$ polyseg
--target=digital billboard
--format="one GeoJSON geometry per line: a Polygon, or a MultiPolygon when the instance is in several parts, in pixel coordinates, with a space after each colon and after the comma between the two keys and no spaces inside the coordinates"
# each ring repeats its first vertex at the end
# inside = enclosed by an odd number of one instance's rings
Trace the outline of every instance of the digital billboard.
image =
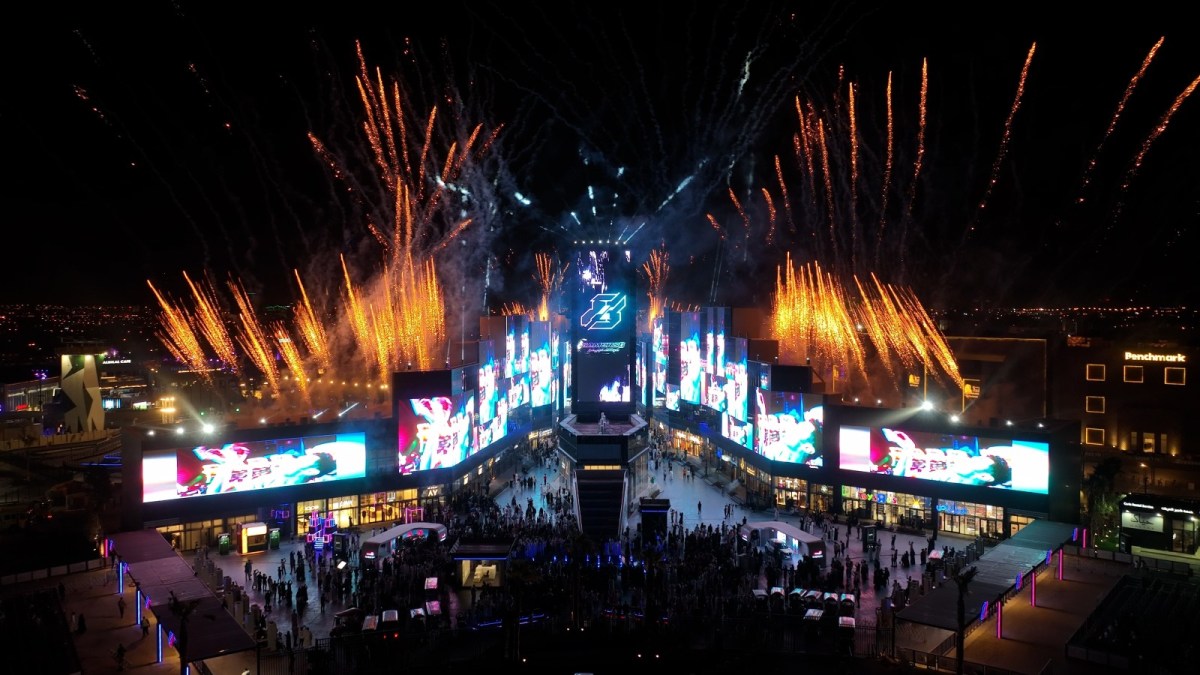
{"type": "Polygon", "coordinates": [[[531,344],[531,352],[529,357],[530,391],[531,403],[533,407],[540,407],[549,405],[553,403],[553,361],[551,355],[551,344],[549,326],[547,322],[536,321],[531,323],[529,332],[531,344]]]}
{"type": "Polygon", "coordinates": [[[773,461],[797,463],[815,467],[823,466],[822,430],[823,424],[823,400],[820,395],[770,391],[756,388],[756,412],[755,419],[757,435],[756,452],[773,461]]]}
{"type": "Polygon", "coordinates": [[[452,396],[441,396],[408,399],[399,403],[397,417],[399,460],[399,472],[404,475],[419,471],[452,467],[474,453],[476,448],[475,411],[475,398],[473,392],[452,396]]]}
{"type": "Polygon", "coordinates": [[[493,341],[479,341],[479,358],[477,396],[478,406],[476,447],[481,450],[506,435],[508,403],[507,392],[507,380],[501,376],[501,365],[495,358],[493,341]]]}
{"type": "Polygon", "coordinates": [[[725,362],[725,381],[723,385],[726,390],[725,397],[726,409],[728,413],[738,420],[744,422],[748,421],[749,390],[747,364],[747,340],[743,338],[736,338],[731,341],[731,349],[728,353],[728,358],[725,362]]]}
{"type": "Polygon", "coordinates": [[[653,406],[664,406],[668,365],[669,338],[663,317],[659,317],[654,320],[652,328],[651,347],[652,354],[651,373],[653,384],[653,406]]]}
{"type": "Polygon", "coordinates": [[[754,435],[754,430],[753,425],[736,419],[728,414],[721,415],[722,427],[722,436],[748,449],[753,449],[754,435]]]}
{"type": "Polygon", "coordinates": [[[1049,445],[1043,442],[1001,439],[931,432],[907,431],[888,427],[874,428],[845,426],[840,429],[840,469],[959,484],[1006,489],[1047,495],[1049,480],[1049,445]]]}
{"type": "Polygon", "coordinates": [[[679,411],[680,393],[680,388],[673,384],[667,384],[666,386],[665,405],[665,409],[673,411],[679,411]]]}
{"type": "Polygon", "coordinates": [[[530,347],[531,343],[530,324],[527,316],[521,315],[513,315],[505,317],[505,339],[504,376],[509,378],[529,372],[530,364],[530,347]]]}
{"type": "Polygon", "coordinates": [[[639,390],[640,404],[645,407],[649,405],[649,387],[647,383],[646,356],[645,357],[646,345],[644,341],[640,341],[636,344],[635,353],[635,383],[639,390]]]}
{"type": "Polygon", "coordinates": [[[680,374],[679,393],[681,400],[698,406],[701,401],[701,383],[703,379],[705,365],[701,349],[700,320],[699,314],[694,312],[685,312],[680,314],[680,374]]]}
{"type": "Polygon", "coordinates": [[[318,435],[295,438],[237,442],[178,449],[146,451],[143,458],[143,502],[152,502],[299,485],[364,477],[366,462],[365,433],[357,432],[318,435]]]}
{"type": "Polygon", "coordinates": [[[620,403],[632,404],[633,369],[633,343],[635,332],[636,307],[633,293],[633,268],[629,252],[611,250],[580,250],[575,257],[575,282],[572,349],[574,359],[575,389],[572,393],[573,404],[620,403]]]}

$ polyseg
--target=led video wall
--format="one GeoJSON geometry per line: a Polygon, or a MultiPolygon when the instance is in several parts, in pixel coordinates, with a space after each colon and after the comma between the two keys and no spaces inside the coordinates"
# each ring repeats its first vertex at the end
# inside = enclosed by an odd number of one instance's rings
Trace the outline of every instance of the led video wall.
{"type": "Polygon", "coordinates": [[[145,451],[142,464],[143,502],[152,502],[299,485],[364,477],[366,462],[365,433],[357,432],[319,435],[296,438],[238,442],[197,446],[192,448],[145,451]]]}
{"type": "Polygon", "coordinates": [[[452,467],[459,463],[476,451],[475,407],[475,393],[464,393],[455,395],[405,399],[398,403],[397,414],[399,461],[399,471],[403,476],[418,471],[452,467]]]}
{"type": "Polygon", "coordinates": [[[682,401],[696,405],[701,404],[701,393],[705,370],[705,364],[701,350],[700,315],[694,312],[685,312],[680,315],[680,373],[679,396],[682,401]]]}
{"type": "Polygon", "coordinates": [[[479,359],[477,392],[478,400],[477,434],[476,449],[482,449],[503,438],[507,433],[508,403],[507,388],[508,380],[502,376],[501,364],[496,361],[493,341],[479,341],[479,359]]]}
{"type": "Polygon", "coordinates": [[[773,461],[796,463],[814,467],[823,467],[823,400],[820,395],[770,391],[759,388],[756,392],[756,416],[757,438],[756,449],[759,454],[773,461]]]}
{"type": "Polygon", "coordinates": [[[663,317],[658,317],[653,321],[651,341],[651,375],[653,383],[653,405],[657,407],[663,406],[665,402],[667,374],[669,362],[669,338],[666,328],[666,323],[663,317]]]}
{"type": "Polygon", "coordinates": [[[840,429],[840,469],[967,485],[989,487],[1041,494],[1047,494],[1049,481],[1049,445],[1043,442],[987,438],[974,436],[910,431],[884,427],[876,428],[845,426],[840,429]]]}
{"type": "Polygon", "coordinates": [[[530,391],[531,405],[536,408],[553,404],[553,372],[552,347],[548,322],[536,321],[531,323],[529,332],[531,348],[529,359],[530,391]]]}
{"type": "Polygon", "coordinates": [[[572,396],[574,404],[632,403],[632,388],[633,344],[635,332],[635,311],[632,266],[628,252],[604,250],[580,250],[575,257],[574,331],[573,350],[574,389],[572,396]]]}

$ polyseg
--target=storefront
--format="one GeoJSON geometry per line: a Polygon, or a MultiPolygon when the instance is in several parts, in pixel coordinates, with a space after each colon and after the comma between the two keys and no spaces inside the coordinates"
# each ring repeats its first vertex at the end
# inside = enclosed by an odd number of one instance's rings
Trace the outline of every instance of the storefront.
{"type": "Polygon", "coordinates": [[[872,520],[881,525],[902,527],[916,529],[931,529],[933,525],[933,499],[929,497],[849,486],[842,486],[841,491],[843,512],[867,520],[872,520]]]}
{"type": "Polygon", "coordinates": [[[838,493],[835,486],[820,484],[812,484],[811,491],[809,497],[809,508],[811,513],[834,513],[835,498],[838,493]]]}
{"type": "Polygon", "coordinates": [[[806,480],[795,478],[776,476],[775,481],[775,504],[779,509],[800,510],[808,508],[808,492],[809,484],[806,480]]]}
{"type": "Polygon", "coordinates": [[[147,523],[147,527],[153,527],[167,538],[177,550],[191,550],[204,546],[211,546],[217,544],[217,535],[224,533],[231,534],[243,524],[259,521],[258,515],[253,514],[199,521],[158,525],[147,523]]]}
{"type": "Polygon", "coordinates": [[[1200,556],[1200,501],[1182,500],[1147,494],[1137,494],[1126,497],[1119,505],[1121,522],[1120,543],[1121,551],[1134,552],[1134,547],[1195,557],[1200,556]]]}
{"type": "Polygon", "coordinates": [[[669,447],[673,448],[677,453],[701,459],[709,452],[709,444],[705,438],[696,435],[686,431],[668,429],[669,447]]]}
{"type": "Polygon", "coordinates": [[[986,505],[967,502],[939,499],[936,506],[938,517],[938,531],[971,538],[980,537],[992,539],[1004,538],[1004,509],[998,506],[986,505]]]}

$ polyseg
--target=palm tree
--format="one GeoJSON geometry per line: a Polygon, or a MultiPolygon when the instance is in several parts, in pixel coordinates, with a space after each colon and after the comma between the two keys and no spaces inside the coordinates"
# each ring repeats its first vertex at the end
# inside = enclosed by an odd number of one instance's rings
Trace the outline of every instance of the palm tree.
{"type": "Polygon", "coordinates": [[[1085,493],[1087,514],[1087,525],[1093,534],[1093,540],[1099,534],[1103,532],[1104,521],[1110,515],[1112,508],[1112,497],[1116,487],[1116,478],[1122,469],[1122,463],[1120,459],[1115,457],[1108,457],[1097,464],[1089,475],[1084,479],[1082,487],[1085,493]]]}
{"type": "Polygon", "coordinates": [[[965,613],[965,597],[968,591],[968,586],[978,572],[977,567],[973,566],[955,572],[952,577],[958,588],[956,650],[957,654],[956,665],[956,675],[962,675],[964,671],[965,630],[966,626],[965,613]]]}
{"type": "MultiPolygon", "coordinates": [[[[189,659],[188,657],[189,627],[190,620],[200,604],[200,599],[192,599],[184,601],[179,600],[173,591],[169,591],[168,610],[179,619],[179,633],[176,637],[176,647],[180,657],[180,675],[187,675],[189,659]]],[[[216,618],[209,613],[204,616],[210,620],[216,618]]]]}

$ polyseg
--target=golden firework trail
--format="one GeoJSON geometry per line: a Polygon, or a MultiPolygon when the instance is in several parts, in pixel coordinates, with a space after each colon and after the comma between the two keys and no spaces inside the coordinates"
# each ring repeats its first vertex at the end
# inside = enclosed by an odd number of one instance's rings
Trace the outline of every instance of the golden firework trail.
{"type": "Polygon", "coordinates": [[[879,259],[885,230],[886,231],[888,199],[892,173],[894,146],[894,128],[892,102],[892,73],[888,72],[886,94],[886,141],[884,173],[881,190],[878,231],[877,236],[874,263],[876,267],[881,263],[879,259]]]}
{"type": "Polygon", "coordinates": [[[918,114],[917,152],[914,162],[913,171],[908,193],[908,201],[902,223],[899,252],[901,269],[903,270],[905,258],[907,226],[911,222],[913,210],[916,202],[917,191],[925,150],[925,142],[928,86],[928,58],[922,60],[922,74],[918,114]]]}
{"type": "MultiPolygon", "coordinates": [[[[794,233],[796,230],[794,222],[791,215],[792,209],[786,180],[784,178],[781,160],[777,154],[774,158],[774,164],[777,181],[784,207],[784,212],[787,217],[790,231],[794,233]]],[[[793,135],[794,142],[798,139],[798,135],[793,135]]],[[[766,193],[764,188],[764,195],[766,193]]]]}
{"type": "Polygon", "coordinates": [[[855,86],[853,82],[848,84],[848,100],[850,145],[851,149],[850,158],[851,175],[850,186],[850,202],[849,207],[851,226],[851,273],[857,273],[858,226],[857,221],[857,195],[858,171],[858,158],[859,150],[856,115],[855,86]]]}
{"type": "Polygon", "coordinates": [[[836,261],[838,255],[838,246],[836,228],[836,218],[834,204],[833,188],[828,145],[823,121],[818,120],[817,127],[821,157],[821,168],[824,178],[825,195],[829,227],[830,243],[833,250],[833,257],[836,261]]]}
{"type": "Polygon", "coordinates": [[[1121,191],[1125,192],[1130,185],[1134,176],[1141,167],[1143,161],[1151,146],[1166,130],[1172,118],[1186,99],[1191,95],[1200,83],[1200,76],[1197,76],[1174,100],[1157,124],[1143,143],[1139,151],[1132,161],[1121,186],[1121,191]]]}
{"type": "Polygon", "coordinates": [[[1081,183],[1080,194],[1075,203],[1082,204],[1086,198],[1084,193],[1089,184],[1101,151],[1113,132],[1134,90],[1144,75],[1159,49],[1164,44],[1165,36],[1161,38],[1154,44],[1144,59],[1139,69],[1131,79],[1126,88],[1117,106],[1106,130],[1091,159],[1085,169],[1081,183]]]}
{"type": "Polygon", "coordinates": [[[274,326],[274,337],[283,361],[289,371],[296,390],[306,408],[310,407],[309,378],[305,369],[305,364],[295,341],[291,338],[285,325],[281,322],[277,322],[274,326]]]}
{"type": "MultiPolygon", "coordinates": [[[[1013,121],[1020,107],[1029,70],[1036,48],[1036,42],[1033,42],[1029,50],[1025,62],[1022,68],[1013,104],[1005,121],[1002,137],[998,153],[993,165],[984,194],[978,205],[978,211],[982,211],[986,208],[992,192],[998,180],[1000,167],[1006,154],[1011,135],[1013,121]]],[[[969,226],[969,231],[974,232],[976,226],[974,222],[969,226]]]]}
{"type": "Polygon", "coordinates": [[[664,314],[665,302],[665,287],[669,273],[668,252],[664,249],[655,249],[650,252],[649,259],[643,264],[642,269],[646,276],[648,292],[647,332],[651,332],[655,320],[664,314]]]}
{"type": "Polygon", "coordinates": [[[501,309],[501,315],[506,316],[525,316],[533,319],[536,315],[532,309],[519,302],[516,301],[503,305],[501,309]]]}
{"type": "Polygon", "coordinates": [[[228,285],[238,308],[240,328],[236,340],[253,365],[260,371],[273,397],[278,397],[281,391],[278,367],[267,332],[259,322],[249,296],[237,282],[229,281],[228,285]]]}
{"type": "Polygon", "coordinates": [[[301,301],[294,310],[295,325],[301,341],[316,363],[317,373],[324,373],[332,370],[332,359],[327,331],[313,307],[298,271],[293,270],[301,297],[301,301]]]}
{"type": "Polygon", "coordinates": [[[543,321],[548,321],[550,317],[550,298],[560,290],[567,271],[569,267],[569,263],[560,266],[556,265],[554,259],[547,253],[539,252],[534,255],[537,272],[535,278],[539,285],[540,291],[540,296],[536,319],[543,321]]]}
{"type": "Polygon", "coordinates": [[[210,368],[191,320],[185,311],[173,305],[155,288],[151,282],[146,282],[156,298],[162,311],[160,318],[161,330],[155,334],[173,357],[194,372],[201,374],[205,379],[211,381],[210,368]]]}
{"type": "Polygon", "coordinates": [[[777,270],[776,291],[773,300],[772,334],[780,342],[781,360],[800,363],[807,359],[823,372],[835,374],[839,367],[863,373],[865,355],[857,334],[844,290],[830,275],[823,272],[818,263],[810,263],[796,270],[788,253],[786,264],[777,270]]]}
{"type": "MultiPolygon", "coordinates": [[[[768,223],[768,231],[766,237],[766,243],[770,246],[773,242],[776,226],[777,214],[773,199],[769,191],[765,187],[760,189],[767,209],[768,223]]],[[[749,224],[747,224],[747,230],[749,233],[749,224]]]]}
{"type": "Polygon", "coordinates": [[[219,359],[234,373],[239,372],[237,352],[233,341],[227,329],[225,320],[220,308],[215,291],[210,282],[207,286],[195,283],[184,271],[183,276],[195,299],[195,311],[191,316],[219,359]]]}

